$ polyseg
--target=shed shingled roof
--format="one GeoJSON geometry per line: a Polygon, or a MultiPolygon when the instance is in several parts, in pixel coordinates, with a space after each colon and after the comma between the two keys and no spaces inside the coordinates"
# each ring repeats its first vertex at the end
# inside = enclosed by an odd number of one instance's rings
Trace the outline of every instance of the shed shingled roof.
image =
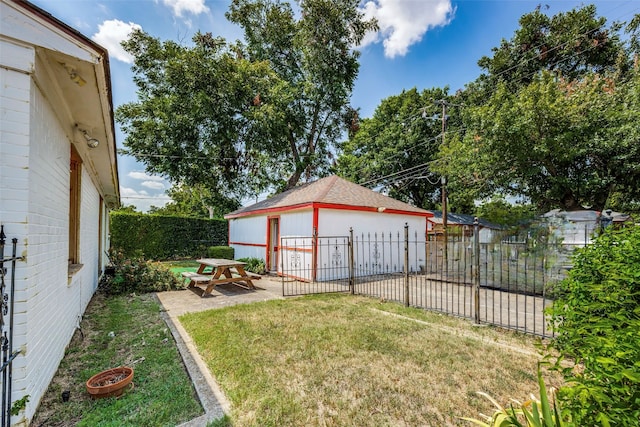
{"type": "Polygon", "coordinates": [[[226,215],[225,218],[230,218],[248,215],[252,213],[267,210],[285,210],[289,208],[302,207],[313,204],[324,204],[371,208],[380,208],[422,214],[426,216],[432,216],[431,212],[391,198],[334,175],[309,183],[303,184],[252,205],[239,209],[226,215]]]}

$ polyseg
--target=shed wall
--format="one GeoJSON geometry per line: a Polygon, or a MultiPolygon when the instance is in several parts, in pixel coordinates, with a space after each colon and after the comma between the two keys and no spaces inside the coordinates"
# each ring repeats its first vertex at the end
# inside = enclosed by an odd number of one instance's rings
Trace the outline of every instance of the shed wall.
{"type": "Polygon", "coordinates": [[[236,259],[243,258],[254,258],[265,259],[266,253],[266,241],[267,219],[265,215],[246,217],[229,219],[229,245],[234,248],[234,255],[236,259]]]}
{"type": "Polygon", "coordinates": [[[418,232],[423,238],[426,231],[426,221],[424,217],[410,215],[392,214],[381,212],[354,211],[330,209],[321,209],[319,214],[318,229],[318,234],[324,236],[345,236],[349,234],[350,227],[353,228],[354,235],[372,233],[395,233],[404,233],[404,228],[406,222],[409,226],[410,233],[418,232]]]}
{"type": "Polygon", "coordinates": [[[285,212],[280,215],[280,237],[288,236],[286,237],[299,236],[311,236],[313,233],[313,214],[312,210],[285,212]]]}

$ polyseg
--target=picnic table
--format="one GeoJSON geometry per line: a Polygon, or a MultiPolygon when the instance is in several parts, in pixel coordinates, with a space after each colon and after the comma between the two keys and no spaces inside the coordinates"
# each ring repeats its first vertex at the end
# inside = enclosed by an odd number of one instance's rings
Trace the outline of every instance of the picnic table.
{"type": "Polygon", "coordinates": [[[246,272],[244,268],[246,263],[234,260],[213,258],[205,258],[196,260],[201,264],[196,272],[183,272],[182,276],[189,280],[188,287],[192,288],[202,283],[207,285],[201,296],[210,295],[216,285],[230,283],[251,290],[256,289],[252,281],[259,280],[261,276],[246,272]]]}

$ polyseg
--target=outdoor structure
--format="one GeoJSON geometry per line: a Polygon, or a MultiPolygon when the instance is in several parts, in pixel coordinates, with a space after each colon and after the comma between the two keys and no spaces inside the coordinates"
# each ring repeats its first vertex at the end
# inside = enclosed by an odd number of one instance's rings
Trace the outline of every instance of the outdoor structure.
{"type": "MultiPolygon", "coordinates": [[[[447,213],[447,228],[452,235],[456,235],[465,238],[469,238],[473,236],[474,224],[475,217],[471,215],[452,213],[447,213]]],[[[490,243],[500,236],[500,231],[504,229],[501,225],[495,224],[478,217],[480,243],[490,243]]],[[[429,236],[433,236],[438,240],[443,234],[443,220],[441,211],[433,211],[433,217],[428,219],[428,232],[429,236]]]]}
{"type": "MultiPolygon", "coordinates": [[[[229,245],[234,248],[236,258],[252,257],[265,259],[268,271],[281,273],[290,264],[311,266],[298,271],[304,271],[304,279],[310,281],[323,281],[321,266],[329,264],[346,266],[341,269],[331,269],[332,275],[345,275],[349,247],[344,243],[351,232],[362,240],[385,234],[392,235],[395,239],[408,226],[412,233],[416,233],[424,238],[427,228],[427,219],[432,216],[430,212],[396,200],[333,175],[292,189],[250,206],[241,208],[225,216],[229,223],[229,245]],[[324,252],[320,247],[328,248],[324,252]]],[[[388,243],[383,243],[375,248],[376,253],[383,254],[388,243]]],[[[402,263],[394,262],[390,268],[402,269],[402,263]]]]}
{"type": "Polygon", "coordinates": [[[543,214],[540,219],[541,223],[548,227],[553,237],[560,243],[565,246],[572,246],[581,247],[591,243],[593,238],[600,230],[609,226],[621,227],[626,223],[631,223],[631,218],[629,215],[613,211],[608,209],[603,212],[591,210],[564,211],[556,209],[543,214]]]}
{"type": "Polygon", "coordinates": [[[0,0],[0,222],[7,241],[2,260],[2,345],[7,349],[2,356],[12,362],[2,367],[3,425],[28,425],[55,372],[92,296],[97,288],[100,275],[108,261],[105,255],[109,246],[108,210],[120,204],[109,63],[107,50],[27,1],[0,0]],[[28,403],[19,406],[19,416],[9,416],[11,405],[28,395],[28,403]],[[15,241],[16,261],[6,262],[11,241],[15,241]]]}

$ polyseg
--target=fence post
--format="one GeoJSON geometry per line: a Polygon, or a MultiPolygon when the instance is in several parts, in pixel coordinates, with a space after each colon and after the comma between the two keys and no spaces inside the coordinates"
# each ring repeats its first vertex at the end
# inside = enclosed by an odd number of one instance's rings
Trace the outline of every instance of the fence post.
{"type": "Polygon", "coordinates": [[[404,304],[407,308],[409,305],[409,255],[408,230],[409,228],[408,223],[405,223],[404,230],[404,283],[405,291],[404,300],[404,304]]]}
{"type": "Polygon", "coordinates": [[[477,216],[474,219],[474,251],[474,272],[473,276],[474,288],[474,319],[476,324],[480,324],[480,254],[479,231],[479,222],[477,216]]]}
{"type": "Polygon", "coordinates": [[[349,254],[348,259],[349,257],[348,263],[349,273],[349,283],[350,295],[354,295],[355,291],[354,268],[354,261],[353,238],[353,229],[354,228],[350,227],[349,232],[349,239],[348,244],[349,254]]]}

